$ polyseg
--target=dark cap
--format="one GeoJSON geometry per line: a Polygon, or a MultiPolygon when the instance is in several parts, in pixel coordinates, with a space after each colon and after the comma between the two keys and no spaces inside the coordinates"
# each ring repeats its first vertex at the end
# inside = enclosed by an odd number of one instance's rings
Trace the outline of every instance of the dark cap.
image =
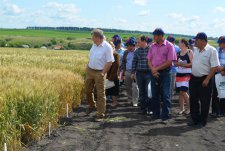
{"type": "Polygon", "coordinates": [[[153,32],[153,35],[164,35],[164,31],[160,28],[156,28],[153,32]]]}
{"type": "Polygon", "coordinates": [[[225,36],[220,36],[217,42],[219,44],[225,43],[225,36]]]}
{"type": "Polygon", "coordinates": [[[134,45],[132,46],[136,45],[136,38],[132,37],[131,37],[126,41],[125,46],[134,45]]]}
{"type": "Polygon", "coordinates": [[[188,42],[190,46],[194,46],[195,44],[195,40],[191,38],[191,39],[188,40],[188,42]]]}
{"type": "Polygon", "coordinates": [[[207,36],[204,32],[200,32],[192,39],[197,39],[195,40],[199,39],[207,41],[207,36]]]}
{"type": "Polygon", "coordinates": [[[168,41],[173,43],[174,41],[175,43],[175,37],[174,37],[171,35],[170,34],[167,38],[168,41]]]}
{"type": "Polygon", "coordinates": [[[147,36],[146,39],[147,44],[151,43],[153,40],[151,37],[147,36]]]}
{"type": "Polygon", "coordinates": [[[122,42],[122,38],[118,35],[115,35],[111,38],[113,39],[113,43],[117,48],[118,44],[120,44],[122,42]]]}

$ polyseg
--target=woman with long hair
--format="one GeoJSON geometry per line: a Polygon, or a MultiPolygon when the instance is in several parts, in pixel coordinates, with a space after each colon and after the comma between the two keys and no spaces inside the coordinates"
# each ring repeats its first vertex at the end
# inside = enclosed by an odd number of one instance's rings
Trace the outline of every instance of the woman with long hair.
{"type": "Polygon", "coordinates": [[[188,41],[184,39],[180,39],[179,44],[181,51],[177,53],[177,62],[173,63],[178,67],[178,70],[176,76],[176,83],[177,91],[179,92],[180,108],[181,109],[179,113],[177,114],[184,114],[182,113],[188,114],[190,113],[189,96],[187,92],[189,87],[189,82],[192,70],[191,72],[191,70],[193,54],[192,50],[188,48],[188,41]],[[185,103],[187,104],[187,108],[185,111],[184,104],[185,103]]]}

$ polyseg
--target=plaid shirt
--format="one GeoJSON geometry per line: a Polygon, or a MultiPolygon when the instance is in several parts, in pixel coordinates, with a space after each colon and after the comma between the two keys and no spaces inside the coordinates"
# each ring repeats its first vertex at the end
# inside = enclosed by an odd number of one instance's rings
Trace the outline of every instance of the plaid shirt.
{"type": "Polygon", "coordinates": [[[145,49],[141,48],[138,48],[134,53],[134,55],[132,65],[132,73],[136,73],[136,71],[145,71],[143,72],[149,71],[150,73],[150,70],[148,64],[147,55],[149,50],[149,46],[148,45],[145,49]]]}
{"type": "Polygon", "coordinates": [[[225,50],[223,50],[220,48],[219,47],[218,52],[219,59],[220,65],[221,65],[225,67],[225,50]]]}

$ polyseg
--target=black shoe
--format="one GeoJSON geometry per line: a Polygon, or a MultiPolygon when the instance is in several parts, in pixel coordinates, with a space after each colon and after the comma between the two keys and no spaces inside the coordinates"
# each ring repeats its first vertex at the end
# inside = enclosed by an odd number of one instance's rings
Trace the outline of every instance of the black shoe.
{"type": "Polygon", "coordinates": [[[186,124],[189,126],[196,126],[200,123],[191,121],[186,124]]]}
{"type": "Polygon", "coordinates": [[[97,109],[95,108],[97,107],[90,107],[92,108],[89,107],[86,111],[87,116],[88,115],[97,109]]]}
{"type": "Polygon", "coordinates": [[[151,119],[153,120],[157,120],[160,119],[160,116],[152,115],[151,119]]]}
{"type": "Polygon", "coordinates": [[[147,111],[146,110],[142,110],[142,114],[145,115],[147,115],[147,111]]]}

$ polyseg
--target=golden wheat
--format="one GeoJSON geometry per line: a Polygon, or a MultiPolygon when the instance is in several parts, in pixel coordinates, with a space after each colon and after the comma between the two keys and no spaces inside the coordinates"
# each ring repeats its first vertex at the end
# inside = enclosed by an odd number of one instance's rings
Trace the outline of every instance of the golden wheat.
{"type": "Polygon", "coordinates": [[[52,123],[53,127],[57,125],[58,117],[66,115],[66,105],[69,104],[69,111],[71,111],[73,107],[80,105],[81,93],[84,83],[83,77],[85,73],[85,68],[87,61],[87,57],[88,53],[85,51],[58,51],[34,49],[20,49],[0,48],[0,120],[1,124],[0,129],[0,148],[3,148],[3,144],[6,143],[10,146],[9,150],[21,150],[21,142],[25,144],[30,141],[40,139],[47,130],[49,121],[52,123]]]}

